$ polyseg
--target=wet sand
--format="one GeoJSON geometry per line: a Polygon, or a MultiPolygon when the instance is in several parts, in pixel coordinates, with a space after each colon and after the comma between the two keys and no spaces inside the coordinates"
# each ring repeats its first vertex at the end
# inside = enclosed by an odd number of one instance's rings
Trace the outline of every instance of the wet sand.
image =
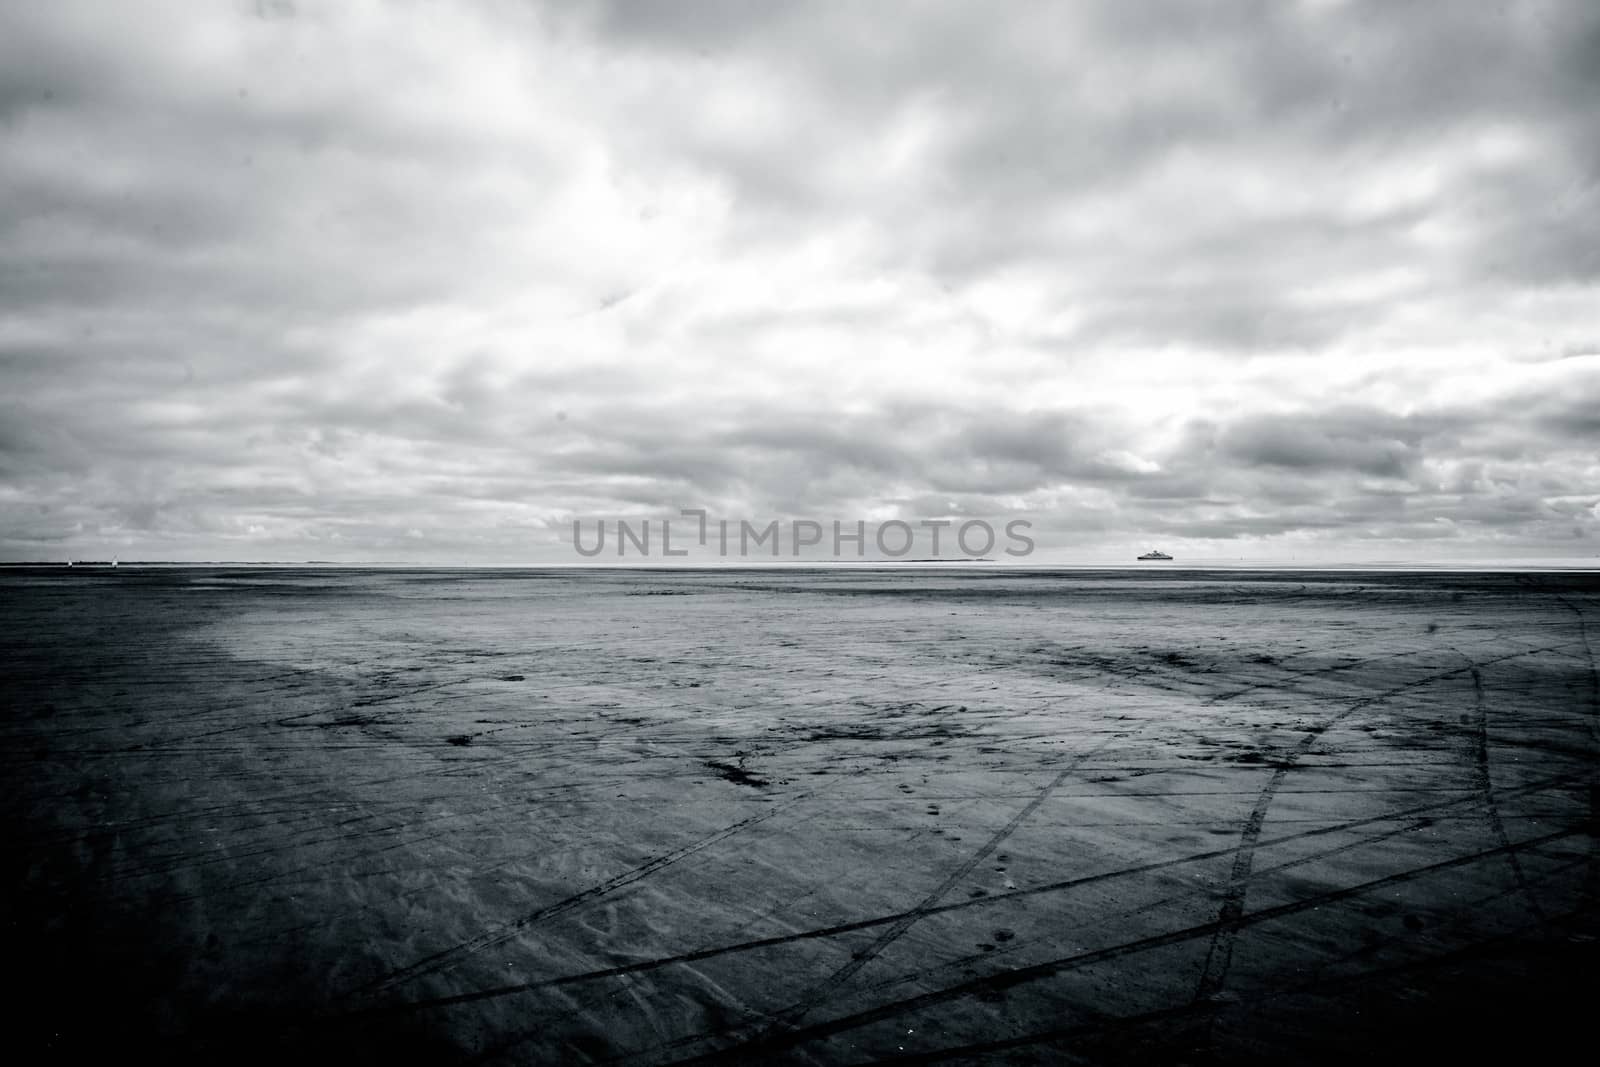
{"type": "Polygon", "coordinates": [[[1455,1054],[1553,1055],[1561,1040],[1588,1041],[1600,962],[1600,871],[1595,836],[1600,798],[1600,577],[1593,575],[958,571],[464,572],[128,568],[0,571],[5,873],[13,1042],[34,1055],[156,1053],[203,1062],[765,1063],[1330,1063],[1455,1054]]]}

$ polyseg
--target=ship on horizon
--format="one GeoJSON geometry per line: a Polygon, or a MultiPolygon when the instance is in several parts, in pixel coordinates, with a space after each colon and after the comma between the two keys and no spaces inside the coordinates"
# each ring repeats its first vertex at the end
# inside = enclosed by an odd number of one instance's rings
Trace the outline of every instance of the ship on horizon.
{"type": "Polygon", "coordinates": [[[1143,561],[1165,560],[1170,561],[1173,557],[1159,550],[1152,550],[1137,557],[1138,560],[1143,561]]]}

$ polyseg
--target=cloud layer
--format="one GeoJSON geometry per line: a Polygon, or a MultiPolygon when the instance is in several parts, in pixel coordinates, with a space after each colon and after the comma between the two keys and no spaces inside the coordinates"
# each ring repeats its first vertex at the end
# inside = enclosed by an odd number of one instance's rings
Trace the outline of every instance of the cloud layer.
{"type": "Polygon", "coordinates": [[[290,2],[100,4],[85,0],[8,9],[0,43],[0,556],[570,562],[573,517],[671,515],[684,506],[755,518],[1028,517],[1044,559],[1120,559],[1153,543],[1198,557],[1595,556],[1600,532],[1600,122],[1600,10],[1582,0],[1448,5],[1396,2],[867,4],[290,2]]]}

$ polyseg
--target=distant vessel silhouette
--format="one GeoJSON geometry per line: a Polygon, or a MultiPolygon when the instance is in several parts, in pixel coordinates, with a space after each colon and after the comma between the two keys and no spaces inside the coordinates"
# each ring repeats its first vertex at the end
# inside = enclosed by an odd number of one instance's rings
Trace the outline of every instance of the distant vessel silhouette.
{"type": "Polygon", "coordinates": [[[1152,550],[1137,557],[1139,561],[1162,560],[1172,560],[1173,557],[1158,550],[1152,550]]]}

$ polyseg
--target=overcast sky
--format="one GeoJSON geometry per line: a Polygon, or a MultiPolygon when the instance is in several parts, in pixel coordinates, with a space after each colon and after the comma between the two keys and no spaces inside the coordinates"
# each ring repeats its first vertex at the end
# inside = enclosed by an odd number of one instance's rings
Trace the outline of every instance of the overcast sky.
{"type": "Polygon", "coordinates": [[[1591,2],[927,3],[622,3],[51,0],[0,12],[0,556],[569,562],[572,518],[668,516],[691,506],[738,518],[1029,518],[1044,559],[1121,559],[1154,545],[1185,558],[1595,557],[1600,534],[1600,5],[1591,2]]]}

